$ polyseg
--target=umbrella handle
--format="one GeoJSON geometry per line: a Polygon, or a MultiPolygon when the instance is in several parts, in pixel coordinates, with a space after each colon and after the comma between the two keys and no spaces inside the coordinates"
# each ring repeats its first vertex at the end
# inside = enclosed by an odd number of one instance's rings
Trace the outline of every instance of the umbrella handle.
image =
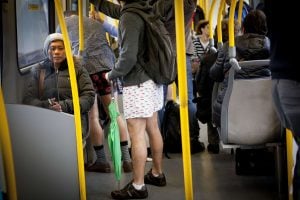
{"type": "Polygon", "coordinates": [[[114,86],[114,82],[111,80],[110,79],[111,89],[111,96],[112,100],[116,99],[114,97],[114,88],[115,90],[114,86]]]}

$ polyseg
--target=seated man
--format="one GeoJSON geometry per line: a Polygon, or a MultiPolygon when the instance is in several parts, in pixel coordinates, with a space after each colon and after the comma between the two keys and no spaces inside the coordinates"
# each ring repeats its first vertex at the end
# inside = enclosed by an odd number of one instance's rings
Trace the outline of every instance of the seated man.
{"type": "MultiPolygon", "coordinates": [[[[46,108],[60,112],[64,112],[74,114],[70,81],[64,43],[62,34],[58,33],[54,33],[49,35],[48,35],[44,43],[44,54],[46,55],[47,59],[34,69],[32,78],[29,82],[24,96],[23,103],[30,105],[46,108]]],[[[95,92],[89,75],[85,68],[80,65],[78,61],[74,57],[74,61],[77,79],[79,97],[81,114],[82,114],[83,130],[83,136],[87,131],[88,127],[86,117],[94,102],[95,92]]]]}

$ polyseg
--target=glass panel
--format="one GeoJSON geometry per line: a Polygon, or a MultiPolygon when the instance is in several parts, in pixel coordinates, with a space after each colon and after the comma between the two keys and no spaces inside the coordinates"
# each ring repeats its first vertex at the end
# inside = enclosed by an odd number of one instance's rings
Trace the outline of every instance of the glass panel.
{"type": "Polygon", "coordinates": [[[49,33],[49,29],[48,8],[48,0],[16,0],[16,11],[17,15],[16,19],[17,25],[17,36],[18,58],[18,64],[19,70],[29,65],[36,63],[45,59],[45,55],[43,53],[43,44],[45,39],[49,33]]]}

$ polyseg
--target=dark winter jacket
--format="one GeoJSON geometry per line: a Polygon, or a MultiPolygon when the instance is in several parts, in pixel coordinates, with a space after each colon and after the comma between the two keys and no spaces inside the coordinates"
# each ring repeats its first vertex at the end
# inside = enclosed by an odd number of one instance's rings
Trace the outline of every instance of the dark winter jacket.
{"type": "Polygon", "coordinates": [[[213,65],[215,62],[217,58],[217,53],[210,51],[205,55],[201,61],[200,70],[197,72],[196,77],[196,90],[198,95],[199,96],[192,101],[195,102],[197,106],[197,110],[196,115],[199,121],[203,122],[201,123],[206,123],[211,121],[211,101],[214,82],[210,77],[209,75],[210,69],[213,65]]]}
{"type": "Polygon", "coordinates": [[[293,6],[289,4],[283,4],[280,2],[270,0],[266,2],[266,6],[269,13],[268,18],[270,21],[268,24],[270,25],[271,49],[272,53],[270,67],[271,65],[272,77],[274,79],[285,79],[294,80],[300,82],[300,73],[299,60],[298,58],[299,54],[299,50],[293,50],[292,46],[298,48],[300,43],[298,38],[299,33],[296,31],[288,31],[283,28],[281,23],[279,23],[283,15],[285,19],[293,20],[299,12],[297,6],[293,6]],[[294,41],[291,44],[290,41],[294,41]]]}
{"type": "MultiPolygon", "coordinates": [[[[251,60],[268,59],[270,55],[270,44],[269,40],[266,36],[250,33],[235,37],[236,53],[236,59],[239,61],[247,60],[251,60]]],[[[221,106],[227,88],[228,80],[228,73],[231,66],[229,62],[228,49],[228,43],[225,43],[223,48],[219,51],[216,63],[214,65],[210,70],[210,76],[214,81],[218,82],[222,82],[222,85],[218,92],[217,97],[213,103],[213,122],[218,126],[220,126],[221,106]]],[[[269,66],[264,66],[262,67],[256,67],[245,70],[243,68],[237,73],[236,78],[252,78],[270,76],[269,66]]]]}
{"type": "MultiPolygon", "coordinates": [[[[49,104],[48,99],[54,98],[58,101],[61,106],[63,112],[72,114],[74,113],[70,80],[68,69],[67,60],[64,61],[56,73],[51,61],[47,60],[37,67],[38,68],[33,69],[33,75],[31,79],[28,84],[23,101],[24,104],[26,104],[45,108],[49,108],[49,104]],[[43,91],[41,96],[39,96],[39,75],[41,69],[45,69],[45,77],[44,82],[43,91]]],[[[80,65],[78,61],[74,61],[77,78],[78,90],[79,95],[80,109],[82,114],[86,115],[91,108],[94,102],[95,92],[91,80],[87,71],[82,67],[80,65]]]]}
{"type": "MultiPolygon", "coordinates": [[[[102,24],[96,20],[91,19],[87,17],[83,17],[84,33],[84,47],[82,55],[82,59],[89,74],[94,74],[98,72],[107,71],[112,69],[115,63],[115,56],[107,41],[106,37],[106,33],[104,29],[102,24]]],[[[70,42],[72,46],[72,51],[73,55],[79,55],[79,15],[73,15],[65,18],[67,28],[69,35],[70,42]]],[[[60,26],[58,27],[56,32],[61,32],[60,26]]]]}
{"type": "MultiPolygon", "coordinates": [[[[174,0],[153,0],[153,10],[158,14],[163,17],[163,20],[165,23],[166,28],[169,33],[171,37],[172,43],[174,44],[174,48],[176,51],[176,34],[175,17],[174,0]]],[[[191,26],[192,17],[196,8],[196,5],[194,4],[194,0],[185,0],[183,1],[184,7],[184,16],[185,32],[185,36],[186,54],[193,55],[194,51],[194,50],[191,33],[191,26]]]]}

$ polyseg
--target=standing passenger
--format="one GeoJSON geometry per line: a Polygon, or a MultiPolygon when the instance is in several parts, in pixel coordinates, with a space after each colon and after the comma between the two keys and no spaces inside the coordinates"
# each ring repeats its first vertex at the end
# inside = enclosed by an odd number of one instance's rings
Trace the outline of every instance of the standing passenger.
{"type": "MultiPolygon", "coordinates": [[[[212,111],[211,107],[212,95],[214,85],[214,81],[209,77],[209,73],[210,69],[214,64],[217,58],[217,52],[209,51],[201,60],[200,68],[196,75],[196,88],[198,96],[194,101],[197,102],[197,113],[196,113],[198,120],[203,123],[207,123],[207,130],[208,144],[207,148],[208,152],[213,153],[219,153],[219,141],[220,141],[218,132],[216,127],[213,126],[212,121],[212,111]]],[[[224,19],[221,24],[222,28],[222,33],[223,43],[228,42],[228,19],[224,19]]],[[[237,36],[240,31],[240,25],[236,19],[234,22],[234,35],[237,36]]],[[[216,32],[215,35],[216,37],[216,32]]]]}
{"type": "MultiPolygon", "coordinates": [[[[106,34],[101,23],[93,19],[86,17],[83,18],[84,30],[84,38],[85,48],[82,56],[84,65],[89,73],[96,91],[100,96],[101,101],[104,106],[105,112],[108,113],[108,106],[111,101],[111,84],[104,78],[104,74],[109,71],[110,71],[113,66],[115,61],[115,57],[113,52],[109,46],[106,38],[106,34]]],[[[110,166],[106,158],[103,143],[103,131],[99,122],[99,112],[96,98],[94,104],[89,115],[89,119],[91,138],[97,157],[96,161],[94,164],[87,167],[87,171],[100,172],[111,172],[110,166]]],[[[79,18],[76,11],[70,11],[65,13],[66,18],[65,19],[72,47],[73,54],[78,56],[79,46],[79,33],[78,29],[79,25],[79,18]]],[[[123,165],[124,172],[130,172],[133,170],[128,148],[127,133],[126,125],[121,116],[120,115],[117,119],[120,131],[120,136],[123,165]]]]}
{"type": "MultiPolygon", "coordinates": [[[[191,26],[192,18],[195,8],[195,0],[184,0],[184,9],[185,31],[186,53],[186,64],[188,92],[188,106],[189,122],[191,141],[191,152],[194,153],[204,151],[205,147],[203,142],[199,142],[199,132],[200,128],[196,116],[196,106],[193,102],[194,95],[193,94],[192,69],[191,62],[191,57],[194,52],[192,41],[191,30],[191,26]]],[[[153,8],[154,14],[160,15],[168,32],[169,32],[172,43],[174,45],[173,48],[176,49],[176,34],[175,19],[174,0],[150,0],[149,3],[153,8]]],[[[107,0],[90,0],[90,3],[93,3],[98,10],[109,16],[113,18],[120,19],[120,7],[117,5],[112,3],[107,0]]],[[[131,0],[136,1],[138,0],[131,0]]]]}
{"type": "MultiPolygon", "coordinates": [[[[184,0],[184,10],[185,40],[185,44],[186,64],[187,84],[188,102],[189,126],[191,141],[191,153],[203,152],[205,148],[204,143],[199,141],[199,133],[200,129],[198,121],[196,117],[196,106],[193,102],[194,96],[193,86],[193,82],[192,65],[191,58],[194,53],[194,48],[192,40],[191,27],[192,18],[196,7],[195,0],[184,0]]],[[[170,35],[171,40],[174,46],[173,47],[176,51],[176,36],[175,15],[174,0],[150,0],[152,6],[153,4],[153,9],[156,14],[162,16],[166,28],[170,35]]]]}
{"type": "MultiPolygon", "coordinates": [[[[120,17],[119,26],[119,37],[120,51],[119,58],[112,70],[106,74],[109,81],[119,77],[123,77],[124,84],[123,93],[123,101],[124,113],[127,123],[131,141],[133,166],[133,180],[120,190],[114,191],[111,194],[114,199],[138,199],[147,198],[148,192],[145,183],[160,186],[166,186],[166,177],[162,172],[162,157],[163,143],[161,134],[158,125],[158,116],[157,111],[161,109],[163,105],[163,89],[162,85],[157,85],[146,73],[144,64],[145,42],[145,22],[137,14],[129,12],[125,12],[121,15],[122,9],[134,7],[142,11],[151,13],[151,8],[146,0],[125,0],[120,2],[121,7],[113,4],[105,4],[102,1],[102,9],[106,10],[115,17],[120,17]],[[153,165],[149,172],[144,177],[147,154],[147,146],[144,134],[146,130],[149,137],[150,144],[153,160],[153,165]]],[[[99,5],[97,0],[89,2],[99,5]]]]}
{"type": "MultiPolygon", "coordinates": [[[[64,112],[74,114],[70,81],[64,43],[62,34],[58,33],[55,33],[48,35],[44,43],[44,54],[48,58],[35,69],[34,69],[32,78],[29,83],[23,100],[23,103],[30,105],[46,108],[60,112],[64,112]]],[[[88,127],[85,118],[93,105],[95,93],[94,92],[93,85],[85,68],[80,65],[79,61],[74,58],[74,61],[78,86],[78,91],[82,121],[83,135],[85,135],[88,127]]]]}
{"type": "Polygon", "coordinates": [[[200,20],[196,28],[196,35],[193,39],[194,51],[194,56],[196,56],[201,60],[209,50],[210,49],[209,40],[209,21],[205,20],[200,20]]]}
{"type": "Polygon", "coordinates": [[[297,6],[294,6],[289,3],[284,3],[280,1],[266,1],[266,8],[270,10],[268,17],[270,17],[270,25],[269,23],[271,42],[271,66],[273,90],[273,97],[279,117],[284,127],[290,129],[296,142],[298,150],[297,150],[293,182],[293,200],[300,200],[300,148],[299,150],[300,142],[300,79],[299,56],[299,52],[297,51],[291,50],[291,44],[288,42],[290,38],[293,42],[293,46],[299,44],[298,32],[294,30],[287,30],[282,27],[281,20],[286,21],[296,19],[296,17],[298,10],[297,6]]]}

